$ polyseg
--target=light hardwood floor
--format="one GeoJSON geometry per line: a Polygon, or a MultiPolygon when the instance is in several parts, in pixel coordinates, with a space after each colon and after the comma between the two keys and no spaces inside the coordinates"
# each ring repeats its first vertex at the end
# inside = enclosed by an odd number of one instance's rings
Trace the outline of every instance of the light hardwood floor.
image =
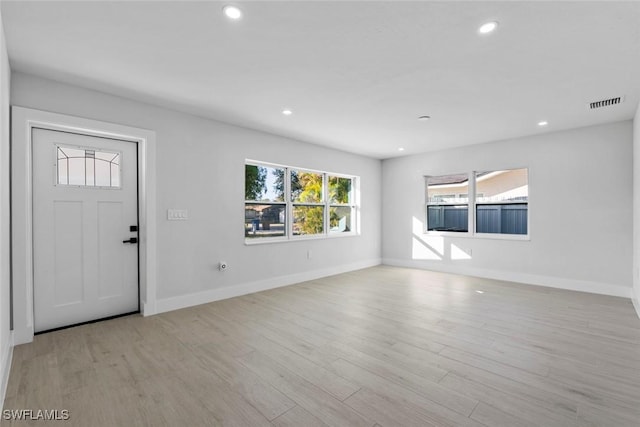
{"type": "MultiPolygon", "coordinates": [[[[640,426],[640,321],[626,299],[416,270],[381,266],[150,317],[131,316],[36,336],[33,343],[16,347],[4,409],[68,409],[71,420],[51,425],[96,426],[412,426],[604,426],[611,427],[640,426]]],[[[44,426],[47,422],[37,421],[31,425],[44,426]]],[[[4,425],[26,425],[4,421],[4,425]]]]}

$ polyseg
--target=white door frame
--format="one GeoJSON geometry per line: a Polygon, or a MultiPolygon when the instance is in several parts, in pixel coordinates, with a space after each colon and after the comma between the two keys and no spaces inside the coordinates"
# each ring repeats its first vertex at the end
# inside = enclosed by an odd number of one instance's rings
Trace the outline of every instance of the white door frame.
{"type": "Polygon", "coordinates": [[[16,106],[12,106],[11,171],[11,232],[13,308],[13,332],[15,345],[32,342],[34,334],[33,289],[33,258],[32,171],[32,131],[34,127],[124,140],[137,143],[138,152],[139,251],[140,305],[143,316],[155,314],[156,310],[156,211],[155,132],[143,129],[16,106]]]}

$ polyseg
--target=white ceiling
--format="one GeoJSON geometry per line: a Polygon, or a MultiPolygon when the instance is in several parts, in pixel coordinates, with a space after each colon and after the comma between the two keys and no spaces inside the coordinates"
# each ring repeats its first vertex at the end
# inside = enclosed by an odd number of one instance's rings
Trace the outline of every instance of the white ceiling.
{"type": "Polygon", "coordinates": [[[223,3],[211,1],[113,2],[2,1],[2,12],[12,69],[156,104],[247,127],[375,157],[383,158],[633,118],[640,96],[640,2],[508,2],[344,1],[234,2],[245,12],[242,20],[232,23],[221,14],[223,3]],[[623,95],[627,96],[622,105],[591,111],[588,102],[623,95]],[[490,35],[479,36],[477,28],[490,19],[500,21],[499,29],[490,35]],[[294,114],[288,117],[281,115],[283,108],[292,108],[294,114]],[[428,122],[417,121],[418,115],[433,116],[428,122]],[[541,119],[550,122],[546,129],[536,126],[541,119]]]}

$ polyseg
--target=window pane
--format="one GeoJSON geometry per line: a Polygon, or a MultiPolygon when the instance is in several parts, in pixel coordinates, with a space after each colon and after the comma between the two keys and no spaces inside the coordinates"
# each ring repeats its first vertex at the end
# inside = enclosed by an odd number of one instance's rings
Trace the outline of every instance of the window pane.
{"type": "Polygon", "coordinates": [[[120,168],[119,164],[115,163],[111,163],[111,187],[119,187],[121,186],[120,179],[120,168]]]}
{"type": "MultiPolygon", "coordinates": [[[[111,165],[109,162],[96,158],[95,167],[96,186],[111,186],[111,165]]],[[[118,166],[114,165],[116,167],[118,166]]]]}
{"type": "Polygon", "coordinates": [[[497,204],[483,204],[476,205],[476,232],[481,233],[516,234],[521,235],[526,235],[528,231],[527,222],[528,224],[528,204],[524,203],[519,203],[497,204]]]}
{"type": "Polygon", "coordinates": [[[468,174],[456,174],[452,175],[434,176],[427,177],[427,204],[459,204],[465,202],[468,194],[469,184],[468,174]]]}
{"type": "Polygon", "coordinates": [[[94,172],[95,168],[94,169],[95,163],[95,158],[91,156],[87,156],[86,158],[85,156],[86,185],[89,186],[95,186],[95,176],[94,172]]]}
{"type": "Polygon", "coordinates": [[[523,169],[476,172],[476,232],[481,233],[514,234],[524,235],[528,234],[528,169],[523,169]]]}
{"type": "Polygon", "coordinates": [[[468,205],[469,179],[468,174],[451,174],[453,175],[433,176],[427,177],[427,231],[433,231],[468,232],[468,205]]]}
{"type": "Polygon", "coordinates": [[[494,171],[476,172],[476,202],[481,203],[523,202],[528,202],[528,171],[525,167],[524,169],[504,170],[494,171]]]}
{"type": "Polygon", "coordinates": [[[295,170],[291,170],[291,193],[293,202],[310,203],[323,203],[323,174],[310,172],[306,172],[295,170]]]}
{"type": "Polygon", "coordinates": [[[245,237],[250,238],[259,238],[285,236],[286,232],[285,221],[286,212],[285,205],[265,205],[245,204],[245,237]]]}
{"type": "Polygon", "coordinates": [[[428,231],[441,231],[464,232],[468,232],[468,205],[427,205],[427,217],[428,231]]]}
{"type": "Polygon", "coordinates": [[[311,235],[323,233],[324,227],[324,206],[293,206],[293,235],[311,235]]]}
{"type": "Polygon", "coordinates": [[[330,209],[330,233],[350,232],[352,229],[352,208],[348,206],[331,206],[330,209]]]}
{"type": "Polygon", "coordinates": [[[58,162],[57,172],[58,174],[58,184],[60,184],[64,185],[68,184],[68,172],[67,168],[68,162],[66,158],[65,158],[60,159],[59,157],[58,162]]]}
{"type": "MultiPolygon", "coordinates": [[[[59,155],[61,151],[68,159],[67,163],[68,171],[67,169],[68,179],[63,180],[59,179],[58,182],[62,181],[71,185],[85,185],[85,179],[86,175],[85,168],[85,154],[84,150],[67,147],[60,147],[59,155]]],[[[61,163],[64,161],[59,159],[57,163],[61,163]]]]}
{"type": "Polygon", "coordinates": [[[119,167],[120,153],[106,152],[67,147],[58,147],[57,153],[57,183],[61,185],[69,185],[89,187],[120,187],[120,165],[119,167]]]}
{"type": "Polygon", "coordinates": [[[113,162],[117,163],[117,159],[119,155],[117,154],[105,152],[101,152],[97,151],[99,152],[95,152],[95,158],[109,162],[113,161],[113,162]]]}
{"type": "MultiPolygon", "coordinates": [[[[68,181],[69,185],[76,185],[85,186],[85,179],[86,175],[85,170],[85,160],[84,156],[80,157],[70,157],[68,160],[68,173],[69,177],[68,181]]],[[[61,162],[61,160],[58,161],[61,162]]]]}
{"type": "Polygon", "coordinates": [[[334,204],[351,204],[351,200],[352,178],[347,178],[328,176],[329,184],[329,203],[334,204]]]}
{"type": "Polygon", "coordinates": [[[245,165],[245,200],[249,200],[275,202],[280,202],[284,201],[285,183],[285,169],[265,166],[249,165],[245,165]]]}
{"type": "Polygon", "coordinates": [[[63,153],[65,157],[72,158],[84,158],[85,154],[84,150],[75,148],[67,147],[59,147],[59,151],[63,153]]]}

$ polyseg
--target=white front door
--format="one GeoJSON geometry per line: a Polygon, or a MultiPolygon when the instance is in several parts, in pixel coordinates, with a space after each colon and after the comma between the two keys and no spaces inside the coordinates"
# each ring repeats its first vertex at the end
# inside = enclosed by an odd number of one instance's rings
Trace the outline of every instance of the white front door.
{"type": "Polygon", "coordinates": [[[33,248],[34,280],[34,327],[37,332],[122,314],[138,311],[138,268],[137,145],[131,142],[72,133],[33,128],[33,248]]]}

